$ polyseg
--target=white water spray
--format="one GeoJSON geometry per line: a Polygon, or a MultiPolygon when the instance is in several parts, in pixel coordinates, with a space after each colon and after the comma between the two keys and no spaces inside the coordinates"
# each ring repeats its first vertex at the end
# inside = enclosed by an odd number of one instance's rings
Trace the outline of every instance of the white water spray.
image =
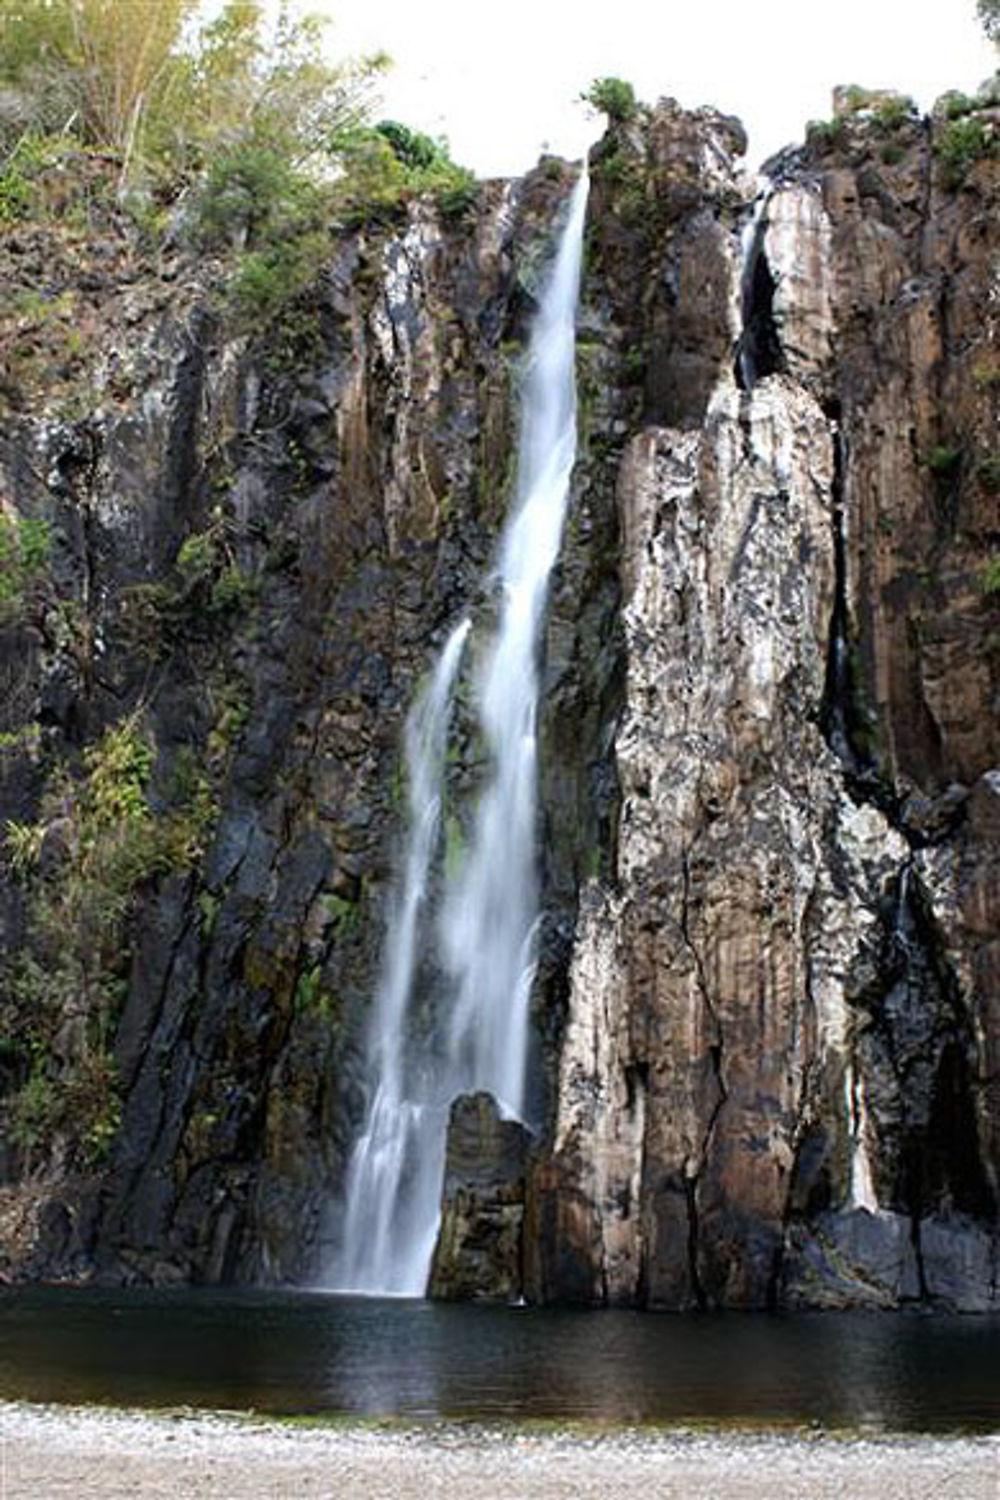
{"type": "Polygon", "coordinates": [[[519,1119],[523,1114],[530,992],[535,970],[538,897],[535,852],[537,770],[536,717],[538,690],[536,654],[549,577],[558,554],[576,450],[575,389],[575,314],[578,295],[587,184],[584,174],[575,189],[563,238],[533,328],[523,403],[516,506],[503,538],[498,572],[502,591],[500,622],[482,682],[481,719],[495,771],[479,805],[469,856],[459,878],[448,891],[441,923],[442,955],[457,988],[449,1039],[454,1092],[484,1089],[492,1093],[505,1113],[519,1119]]]}
{"type": "Polygon", "coordinates": [[[437,928],[448,1004],[438,1006],[441,1035],[423,1039],[410,1034],[407,1017],[419,952],[420,921],[437,847],[450,702],[469,622],[454,631],[439,662],[429,694],[412,714],[406,738],[410,783],[410,833],[399,897],[390,930],[382,981],[376,997],[369,1049],[372,1101],[349,1167],[341,1260],[333,1281],[342,1291],[422,1296],[437,1235],[447,1123],[451,1102],[461,1093],[487,1089],[508,1116],[523,1116],[530,998],[537,957],[538,893],[535,840],[537,789],[537,646],[550,575],[559,550],[576,450],[575,393],[575,329],[587,188],[584,172],[571,197],[568,218],[532,332],[522,408],[516,506],[502,538],[497,574],[502,593],[499,622],[479,686],[479,715],[493,770],[478,805],[467,858],[447,888],[437,928]]]}
{"type": "Polygon", "coordinates": [[[342,1259],[336,1278],[341,1290],[419,1296],[434,1243],[425,1247],[425,1199],[440,1188],[440,1155],[432,1150],[439,1128],[440,1101],[433,1099],[433,1081],[422,1058],[409,1056],[407,1016],[418,960],[419,919],[425,900],[440,828],[443,773],[453,688],[471,621],[465,620],[452,632],[441,655],[429,688],[417,701],[406,723],[406,756],[409,779],[409,834],[399,891],[391,912],[381,978],[374,1003],[368,1048],[369,1066],[374,1092],[365,1124],[352,1153],[346,1187],[342,1259]]]}

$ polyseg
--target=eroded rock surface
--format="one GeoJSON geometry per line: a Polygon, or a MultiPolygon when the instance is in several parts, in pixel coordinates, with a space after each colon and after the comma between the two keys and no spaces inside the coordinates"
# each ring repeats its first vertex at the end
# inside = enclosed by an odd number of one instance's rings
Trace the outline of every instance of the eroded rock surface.
{"type": "MultiPolygon", "coordinates": [[[[626,689],[613,752],[621,796],[614,869],[584,886],[571,961],[550,1153],[533,1175],[527,1267],[530,1295],[657,1305],[890,1304],[932,1296],[958,1306],[987,1306],[997,1296],[995,1082],[992,952],[994,855],[970,814],[968,784],[976,783],[978,815],[989,821],[996,727],[992,606],[981,575],[999,520],[982,493],[997,435],[981,391],[996,354],[991,288],[996,239],[984,229],[998,176],[984,165],[961,194],[942,184],[929,128],[907,120],[890,155],[871,120],[846,126],[836,151],[780,160],[739,263],[736,236],[717,223],[717,255],[731,291],[714,305],[743,309],[696,427],[638,421],[616,466],[626,689]]],[[[649,328],[633,323],[633,347],[645,352],[649,328]]]]}
{"type": "MultiPolygon", "coordinates": [[[[1000,167],[987,153],[958,176],[943,158],[944,118],[923,122],[876,96],[776,161],[763,191],[740,172],[741,130],[727,117],[663,102],[595,147],[578,346],[580,462],[542,650],[540,861],[544,887],[531,1100],[532,1145],[482,1097],[455,1103],[434,1294],[666,1306],[997,1306],[1000,1081],[1000,492],[997,234],[1000,167]]],[[[212,268],[170,267],[89,302],[111,351],[86,411],[11,409],[0,464],[3,512],[50,520],[57,540],[49,569],[3,619],[2,815],[27,827],[0,885],[7,983],[22,1009],[34,962],[48,962],[38,901],[59,902],[80,847],[80,786],[107,729],[139,714],[155,753],[149,803],[189,836],[132,891],[93,1003],[63,995],[41,1084],[78,1081],[104,1026],[116,1079],[92,1155],[30,1136],[32,1062],[16,1048],[0,1052],[0,1098],[18,1128],[1,1151],[8,1272],[154,1279],[283,1281],[317,1276],[335,1240],[338,1192],[363,1101],[362,1044],[400,815],[401,723],[420,677],[461,611],[489,617],[488,566],[511,474],[517,357],[571,172],[550,162],[521,184],[487,184],[473,218],[447,225],[418,203],[397,226],[343,234],[309,308],[308,336],[292,364],[228,330],[208,297],[212,268]]],[[[458,701],[450,783],[473,791],[482,772],[466,708],[458,701]]],[[[430,994],[435,963],[426,953],[417,984],[430,994]]]]}
{"type": "Polygon", "coordinates": [[[487,1092],[460,1096],[451,1107],[442,1191],[443,1215],[430,1275],[429,1294],[438,1300],[474,1300],[513,1301],[521,1298],[523,1286],[524,1211],[526,1163],[532,1137],[522,1124],[501,1117],[494,1099],[487,1092]]]}

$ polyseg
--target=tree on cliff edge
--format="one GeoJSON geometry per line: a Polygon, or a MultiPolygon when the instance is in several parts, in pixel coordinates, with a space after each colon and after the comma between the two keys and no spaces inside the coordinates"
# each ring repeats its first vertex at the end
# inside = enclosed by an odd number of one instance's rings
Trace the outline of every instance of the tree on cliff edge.
{"type": "Polygon", "coordinates": [[[996,44],[1000,45],[1000,0],[977,0],[977,8],[979,17],[988,37],[996,44]]]}
{"type": "Polygon", "coordinates": [[[197,171],[218,151],[240,138],[264,136],[296,162],[321,147],[333,132],[365,116],[370,81],[387,63],[383,55],[334,65],[322,54],[323,21],[281,3],[275,19],[262,0],[229,0],[215,17],[198,26],[203,0],[0,0],[0,152],[10,152],[25,133],[72,133],[85,144],[121,157],[124,176],[135,161],[160,164],[175,172],[197,171]]]}
{"type": "Polygon", "coordinates": [[[88,143],[121,155],[126,163],[131,159],[147,118],[169,88],[183,26],[195,6],[195,0],[157,0],[152,4],[135,4],[125,0],[0,0],[0,72],[6,92],[5,113],[22,113],[24,128],[76,129],[88,143]]]}

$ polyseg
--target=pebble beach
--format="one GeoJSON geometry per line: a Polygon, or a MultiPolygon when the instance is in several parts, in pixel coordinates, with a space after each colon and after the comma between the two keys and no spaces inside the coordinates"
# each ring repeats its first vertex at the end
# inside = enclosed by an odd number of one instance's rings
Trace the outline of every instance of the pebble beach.
{"type": "Polygon", "coordinates": [[[893,1437],[792,1432],[604,1430],[471,1427],[459,1424],[399,1425],[306,1425],[234,1414],[144,1413],[96,1408],[0,1403],[0,1500],[174,1500],[317,1500],[358,1496],[368,1500],[499,1500],[617,1500],[641,1496],[664,1500],[847,1500],[1000,1500],[1000,1437],[893,1437]]]}

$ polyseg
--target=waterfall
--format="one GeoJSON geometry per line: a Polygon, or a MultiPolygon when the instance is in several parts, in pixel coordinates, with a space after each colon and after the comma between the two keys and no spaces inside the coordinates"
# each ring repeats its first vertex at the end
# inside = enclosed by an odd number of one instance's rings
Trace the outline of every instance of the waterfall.
{"type": "Polygon", "coordinates": [[[335,1279],[342,1290],[420,1295],[433,1245],[425,1246],[421,1235],[426,1197],[439,1189],[441,1151],[434,1152],[441,1112],[425,1060],[414,1057],[408,1045],[407,1010],[418,960],[419,918],[424,904],[440,827],[442,782],[453,689],[470,623],[467,618],[450,634],[427,690],[417,700],[407,720],[405,743],[408,778],[409,833],[399,890],[391,908],[381,976],[375,998],[368,1042],[368,1065],[374,1090],[365,1124],[352,1152],[346,1185],[342,1259],[335,1279]]]}
{"type": "Polygon", "coordinates": [[[587,186],[585,172],[575,189],[566,226],[532,332],[523,401],[515,508],[502,540],[498,571],[501,590],[500,621],[481,684],[481,721],[495,771],[479,805],[469,855],[460,874],[447,893],[440,926],[442,955],[456,990],[449,1035],[449,1049],[456,1092],[482,1088],[492,1093],[503,1111],[518,1119],[523,1111],[530,991],[535,969],[538,894],[535,870],[537,645],[550,574],[558,554],[576,449],[575,390],[575,327],[587,186]]]}
{"type": "Polygon", "coordinates": [[[558,555],[576,452],[575,327],[588,182],[585,170],[571,196],[568,217],[532,328],[522,403],[515,505],[502,537],[495,573],[500,597],[499,621],[476,685],[479,721],[491,768],[475,812],[467,855],[446,886],[436,927],[441,990],[434,1007],[436,1036],[412,1033],[407,1020],[420,948],[421,921],[438,844],[450,703],[470,622],[453,631],[435,670],[431,687],[410,715],[405,742],[410,785],[408,842],[369,1034],[370,1105],[348,1168],[340,1261],[332,1280],[339,1290],[388,1295],[423,1295],[437,1234],[448,1117],[452,1100],[464,1092],[488,1090],[506,1115],[521,1118],[524,1106],[530,995],[536,965],[539,895],[536,868],[538,643],[550,575],[558,555]]]}

